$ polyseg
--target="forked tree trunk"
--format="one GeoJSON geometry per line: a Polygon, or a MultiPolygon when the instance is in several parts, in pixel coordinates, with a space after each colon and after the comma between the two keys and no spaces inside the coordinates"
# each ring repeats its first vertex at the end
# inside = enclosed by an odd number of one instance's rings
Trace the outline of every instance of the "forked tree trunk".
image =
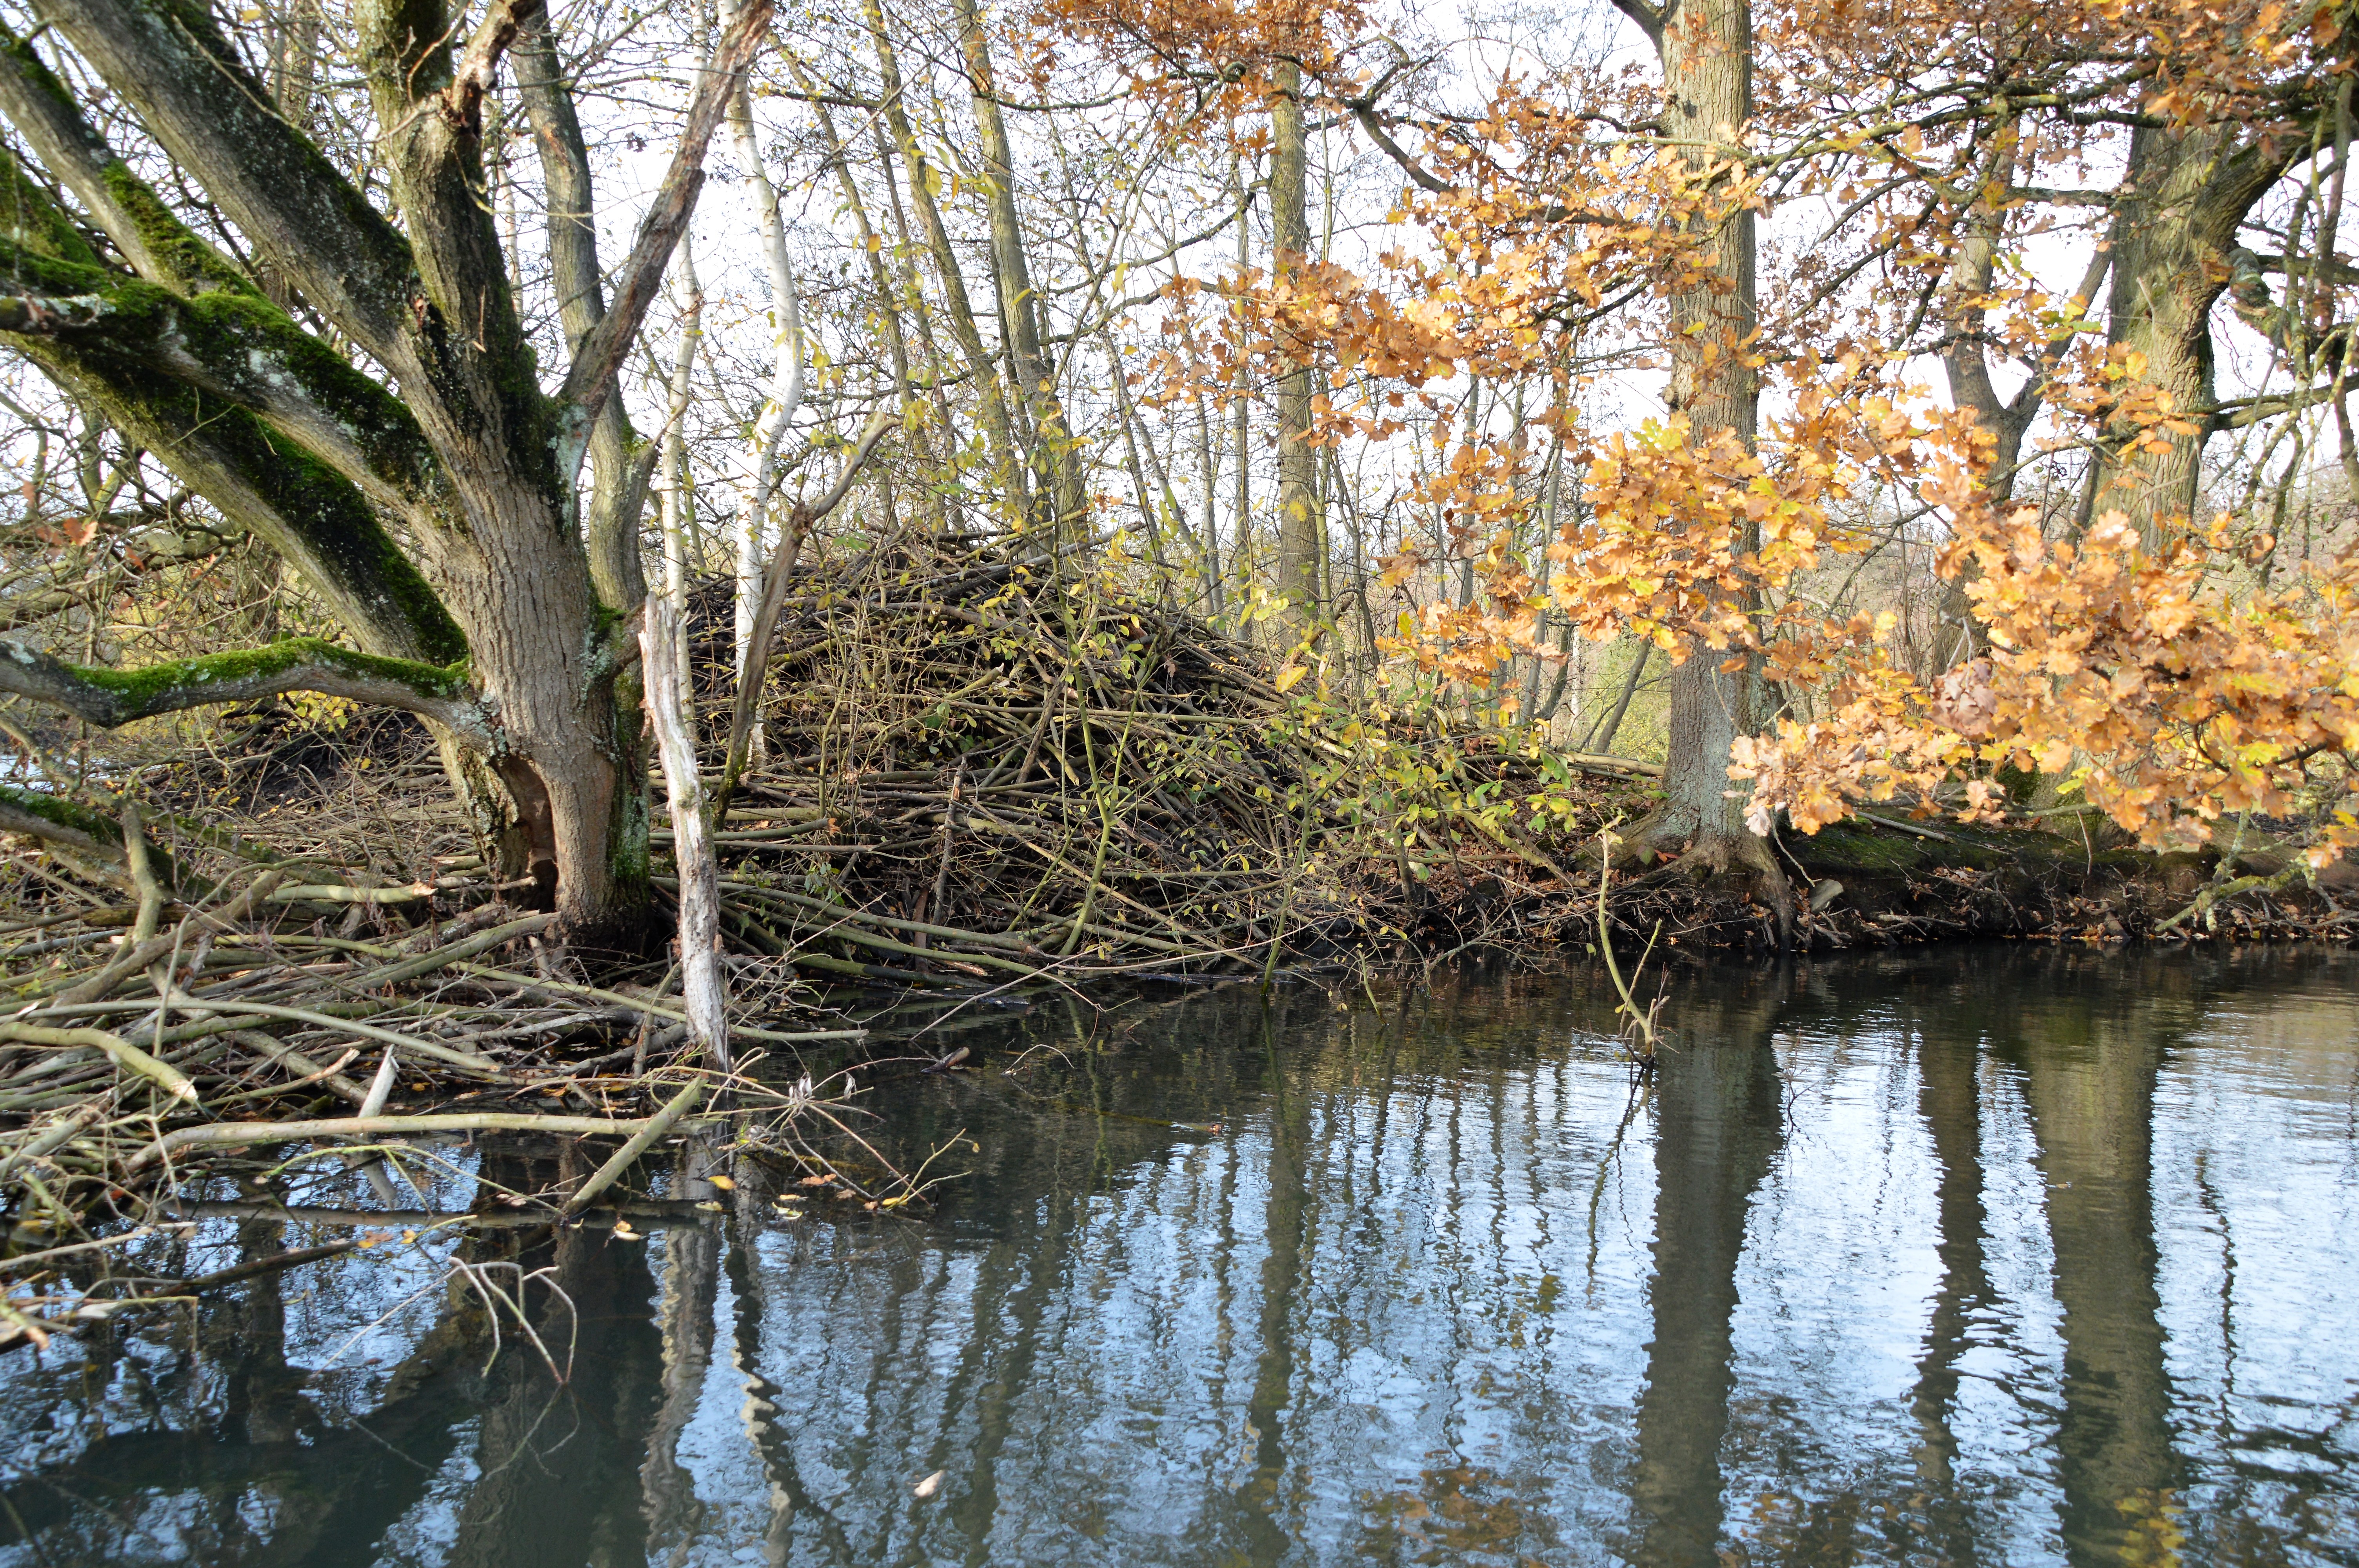
{"type": "Polygon", "coordinates": [[[47,194],[0,168],[40,226],[0,235],[0,254],[18,282],[46,297],[138,308],[36,307],[16,311],[6,334],[72,393],[97,401],[186,482],[296,562],[369,652],[290,643],[134,674],[78,670],[27,651],[9,663],[7,687],[114,724],[162,711],[299,688],[400,705],[446,727],[462,783],[498,779],[531,870],[571,932],[599,941],[641,925],[647,905],[647,838],[636,751],[614,700],[627,665],[614,626],[639,593],[636,530],[649,465],[614,400],[615,376],[694,205],[705,147],[768,24],[768,0],[746,0],[699,81],[676,154],[606,300],[589,225],[587,163],[535,0],[497,9],[461,49],[459,21],[429,0],[356,9],[352,53],[367,79],[396,222],[287,120],[211,14],[155,0],[55,0],[43,16],[287,288],[384,374],[377,380],[269,300],[118,158],[28,43],[0,35],[0,107],[122,262],[99,256],[47,194]],[[482,108],[503,54],[527,34],[521,70],[553,198],[550,247],[571,362],[559,390],[544,392],[484,188],[482,108]],[[578,474],[586,453],[597,480],[585,494],[578,474]],[[407,531],[407,557],[386,522],[407,531]]]}
{"type": "Polygon", "coordinates": [[[2109,432],[2113,449],[2090,496],[2093,512],[2123,511],[2152,548],[2171,519],[2190,514],[2198,502],[2203,447],[2214,422],[2212,311],[2235,270],[2237,237],[2245,218],[2292,158],[2306,150],[2299,137],[2286,135],[2245,139],[2244,126],[2227,124],[2184,129],[2147,125],[2133,131],[2127,168],[2108,235],[2114,276],[2109,303],[2108,342],[2144,358],[2143,380],[2169,393],[2174,407],[2195,429],[2167,433],[2158,451],[2139,443],[2124,456],[2138,430],[2134,423],[2117,419],[2109,432]]]}

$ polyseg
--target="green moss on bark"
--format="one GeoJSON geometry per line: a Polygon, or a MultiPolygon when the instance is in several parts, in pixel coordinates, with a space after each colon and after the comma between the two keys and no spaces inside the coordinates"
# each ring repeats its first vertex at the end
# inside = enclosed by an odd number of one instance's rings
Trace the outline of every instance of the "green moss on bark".
{"type": "Polygon", "coordinates": [[[448,667],[362,654],[314,638],[296,638],[255,649],[226,652],[126,670],[59,664],[46,665],[86,687],[98,700],[83,702],[85,716],[109,727],[218,701],[235,701],[286,689],[332,689],[340,685],[372,687],[432,703],[462,702],[473,694],[465,666],[448,667]]]}
{"type": "Polygon", "coordinates": [[[181,223],[119,157],[106,164],[101,177],[108,191],[138,231],[140,241],[168,275],[162,281],[192,292],[217,289],[260,297],[260,291],[211,245],[181,223]]]}
{"type": "Polygon", "coordinates": [[[118,823],[102,814],[60,796],[0,784],[0,802],[54,825],[87,835],[103,846],[120,843],[122,829],[118,823]]]}
{"type": "Polygon", "coordinates": [[[72,264],[96,267],[100,258],[71,220],[25,172],[5,146],[0,146],[0,232],[28,252],[72,264]]]}
{"type": "Polygon", "coordinates": [[[192,301],[122,275],[2,247],[27,284],[57,292],[97,296],[107,303],[102,327],[62,336],[26,336],[16,341],[28,357],[101,405],[114,420],[314,579],[364,642],[445,665],[466,655],[466,640],[454,620],[349,479],[245,408],[158,373],[157,360],[170,347],[221,371],[231,390],[244,378],[281,375],[348,432],[365,455],[384,460],[380,475],[390,487],[429,483],[432,456],[410,416],[388,395],[258,297],[223,291],[192,301]]]}

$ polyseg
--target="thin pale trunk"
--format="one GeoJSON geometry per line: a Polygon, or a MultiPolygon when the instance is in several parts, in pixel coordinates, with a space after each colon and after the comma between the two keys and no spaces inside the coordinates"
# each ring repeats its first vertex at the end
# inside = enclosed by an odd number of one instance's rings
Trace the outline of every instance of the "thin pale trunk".
{"type": "MultiPolygon", "coordinates": [[[[805,361],[799,293],[786,245],[777,190],[767,173],[752,113],[750,92],[743,88],[732,99],[727,117],[746,194],[754,209],[772,297],[774,342],[771,382],[742,460],[737,514],[733,534],[734,578],[733,651],[738,681],[758,681],[760,673],[748,668],[748,652],[763,588],[766,559],[764,523],[778,484],[780,455],[786,433],[803,396],[805,361]]],[[[758,762],[765,754],[763,729],[757,724],[752,731],[753,755],[758,762]]]]}
{"type": "Polygon", "coordinates": [[[1100,336],[1107,358],[1125,447],[1125,462],[1136,492],[1149,558],[1155,568],[1160,592],[1169,605],[1172,589],[1172,568],[1166,557],[1164,520],[1167,514],[1176,516],[1176,504],[1171,501],[1168,482],[1161,484],[1160,498],[1151,486],[1140,449],[1145,445],[1148,458],[1153,456],[1151,443],[1145,442],[1129,396],[1119,355],[1110,331],[1100,336]]]}
{"type": "Polygon", "coordinates": [[[1033,444],[1032,469],[1037,502],[1052,511],[1047,520],[1060,543],[1078,538],[1084,526],[1084,507],[1077,449],[1056,391],[1053,368],[1044,354],[1037,318],[1038,299],[1033,288],[1015,195],[1012,150],[998,101],[988,43],[974,0],[954,0],[985,171],[986,206],[995,279],[1006,336],[1009,377],[1015,383],[1033,444]]]}
{"type": "MultiPolygon", "coordinates": [[[[693,531],[693,493],[688,463],[685,422],[691,397],[693,373],[701,347],[701,323],[704,299],[690,241],[682,239],[676,274],[684,299],[679,333],[670,373],[661,461],[660,494],[663,537],[663,592],[675,606],[686,604],[693,531]]],[[[679,698],[682,713],[693,714],[693,687],[683,619],[679,643],[679,698]]]]}
{"type": "MultiPolygon", "coordinates": [[[[839,134],[832,114],[800,63],[789,52],[786,58],[799,85],[810,96],[847,210],[853,221],[855,239],[864,254],[875,297],[876,320],[886,347],[897,397],[906,421],[916,401],[900,296],[884,259],[882,241],[874,227],[852,165],[848,146],[839,134]]],[[[928,431],[921,425],[908,431],[910,450],[919,474],[935,474],[939,467],[928,431]]],[[[950,520],[939,489],[929,484],[926,489],[926,506],[938,533],[949,531],[950,520]]]]}
{"type": "MultiPolygon", "coordinates": [[[[1234,546],[1232,557],[1240,574],[1241,586],[1246,581],[1244,574],[1251,569],[1251,505],[1249,386],[1245,378],[1245,337],[1240,325],[1236,339],[1238,382],[1234,388],[1234,448],[1236,466],[1234,480],[1234,546]]],[[[1230,177],[1235,189],[1238,230],[1237,258],[1240,276],[1250,265],[1249,199],[1240,167],[1233,158],[1230,177]]]]}
{"type": "Polygon", "coordinates": [[[321,15],[319,0],[297,0],[275,50],[271,78],[272,97],[279,114],[296,127],[310,133],[314,124],[314,95],[321,41],[321,15]]]}
{"type": "Polygon", "coordinates": [[[1192,394],[1197,436],[1197,447],[1202,498],[1202,584],[1208,612],[1218,615],[1223,608],[1220,539],[1217,513],[1218,467],[1211,419],[1201,391],[1192,394]]]}
{"type": "Polygon", "coordinates": [[[1609,754],[1619,728],[1639,686],[1654,650],[1652,643],[1640,643],[1630,670],[1614,707],[1584,737],[1578,750],[1609,754]]]}
{"type": "MultiPolygon", "coordinates": [[[[897,244],[899,298],[908,306],[919,345],[924,349],[933,409],[945,433],[955,429],[954,416],[945,384],[951,374],[948,357],[943,353],[933,329],[933,320],[915,261],[916,248],[902,202],[891,148],[881,124],[875,129],[877,166],[892,214],[897,244]]],[[[962,511],[954,501],[945,501],[944,511],[962,525],[962,511]]],[[[945,484],[955,476],[944,475],[945,484]]]]}
{"type": "Polygon", "coordinates": [[[902,80],[880,0],[864,0],[864,14],[878,60],[884,103],[884,119],[909,179],[910,192],[940,280],[952,334],[965,356],[977,389],[980,416],[1004,504],[1020,518],[1027,508],[1023,468],[1016,451],[1013,429],[994,353],[984,344],[951,242],[934,195],[939,183],[919,143],[905,107],[902,80]]]}
{"type": "Polygon", "coordinates": [[[686,676],[679,660],[680,609],[667,594],[648,598],[640,638],[647,712],[666,780],[679,884],[680,966],[683,1000],[690,1035],[709,1064],[727,1072],[730,1059],[720,953],[718,876],[690,721],[678,697],[686,676]]]}
{"type": "MultiPolygon", "coordinates": [[[[1316,488],[1316,451],[1310,444],[1313,371],[1300,351],[1288,353],[1277,384],[1277,589],[1289,606],[1288,625],[1296,642],[1312,636],[1322,613],[1321,571],[1325,553],[1324,527],[1316,488]]],[[[1308,165],[1299,67],[1288,60],[1280,64],[1277,75],[1278,96],[1272,107],[1273,144],[1271,190],[1273,277],[1281,287],[1294,279],[1310,258],[1306,210],[1308,165]]]]}

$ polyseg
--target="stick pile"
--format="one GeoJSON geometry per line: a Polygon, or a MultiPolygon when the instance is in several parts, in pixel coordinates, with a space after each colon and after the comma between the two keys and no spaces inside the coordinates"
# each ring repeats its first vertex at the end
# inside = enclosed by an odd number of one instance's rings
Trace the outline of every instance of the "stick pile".
{"type": "MultiPolygon", "coordinates": [[[[349,1147],[424,1133],[517,1131],[625,1139],[625,1155],[666,1136],[703,1094],[780,1126],[817,1104],[799,1060],[783,1079],[758,1065],[816,1045],[841,1056],[864,1037],[841,1009],[875,987],[960,1001],[1106,977],[1271,976],[1285,957],[1313,961],[1407,937],[1442,906],[1473,911],[1477,935],[1519,932],[1533,909],[1484,895],[1484,860],[1452,827],[1401,811],[1437,775],[1426,754],[1468,778],[1465,741],[1430,726],[1375,744],[1273,683],[1268,663],[1184,614],[1055,563],[875,549],[805,566],[786,580],[748,765],[727,777],[735,682],[726,584],[706,585],[679,623],[651,616],[647,633],[686,641],[690,715],[664,714],[683,742],[669,763],[714,781],[719,906],[735,1063],[692,1034],[676,954],[592,973],[562,947],[552,916],[511,906],[527,885],[501,883],[464,845],[420,734],[394,745],[380,726],[341,773],[307,751],[299,765],[235,757],[141,781],[70,830],[45,826],[47,861],[19,856],[21,919],[0,929],[0,965],[11,999],[0,1022],[0,1195],[12,1218],[5,1251],[35,1255],[151,1218],[151,1199],[255,1144],[332,1138],[349,1147]],[[224,814],[224,780],[249,804],[224,814]]],[[[668,830],[657,832],[658,896],[678,897],[668,830]]],[[[57,812],[60,797],[16,792],[8,810],[57,812]]],[[[679,681],[679,663],[653,650],[647,678],[679,681]]],[[[1505,838],[1473,847],[1509,860],[1505,838]]]]}
{"type": "MultiPolygon", "coordinates": [[[[1189,616],[1106,586],[1008,561],[928,572],[925,560],[878,556],[801,572],[781,617],[761,719],[762,752],[737,784],[715,837],[728,935],[818,975],[933,987],[1120,974],[1259,970],[1276,951],[1316,957],[1339,951],[1382,927],[1401,890],[1389,858],[1347,852],[1339,763],[1309,730],[1288,733],[1288,707],[1256,658],[1189,616]]],[[[724,588],[697,602],[690,622],[710,769],[721,770],[726,704],[734,697],[724,588]]]]}

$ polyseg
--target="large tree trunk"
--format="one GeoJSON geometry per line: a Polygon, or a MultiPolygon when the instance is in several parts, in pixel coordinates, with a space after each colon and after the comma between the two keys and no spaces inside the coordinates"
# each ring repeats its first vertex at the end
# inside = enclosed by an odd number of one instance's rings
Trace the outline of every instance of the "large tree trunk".
{"type": "Polygon", "coordinates": [[[2303,145],[2292,135],[2245,143],[2241,125],[2222,125],[2190,129],[2145,126],[2133,131],[2126,173],[2108,234],[2114,277],[2109,304],[2108,344],[2144,356],[2143,380],[2169,393],[2175,410],[2196,426],[2194,431],[2169,433],[2159,451],[2138,445],[2123,456],[2138,426],[2117,418],[2107,433],[2111,449],[2090,497],[2095,512],[2124,511],[2151,548],[2170,519],[2192,513],[2199,494],[2202,449],[2213,423],[2213,350],[2210,316],[2234,270],[2236,237],[2245,216],[2303,145]]]}
{"type": "MultiPolygon", "coordinates": [[[[449,722],[508,794],[533,871],[571,930],[595,934],[640,924],[647,905],[646,833],[632,750],[617,729],[615,622],[637,589],[635,532],[647,474],[612,404],[616,374],[696,200],[704,149],[768,21],[767,0],[748,0],[697,85],[679,147],[606,303],[582,214],[560,211],[551,236],[571,358],[560,391],[544,393],[484,188],[482,104],[502,54],[541,9],[530,0],[495,10],[460,50],[457,22],[431,0],[360,5],[353,52],[368,81],[397,225],[285,118],[209,14],[152,0],[56,0],[43,14],[284,285],[386,374],[380,382],[290,318],[179,222],[83,122],[72,94],[12,38],[0,105],[138,276],[135,278],[88,253],[41,257],[14,235],[3,242],[20,276],[34,263],[71,295],[118,294],[134,309],[19,311],[10,335],[55,351],[61,375],[155,417],[153,449],[195,488],[260,534],[276,527],[363,640],[420,643],[425,662],[365,661],[362,673],[403,704],[449,722]],[[602,477],[591,508],[604,581],[585,546],[577,473],[586,448],[602,477]],[[405,523],[417,567],[392,546],[380,515],[405,523]]],[[[239,670],[293,690],[289,655],[235,655],[239,670]]],[[[31,666],[69,707],[92,695],[77,672],[31,666]]],[[[567,149],[543,137],[555,187],[587,181],[567,149]]],[[[349,685],[354,657],[325,649],[304,665],[349,685]]],[[[147,694],[121,710],[192,705],[147,694]]],[[[562,95],[546,70],[537,87],[562,95]]]]}
{"type": "MultiPolygon", "coordinates": [[[[1680,853],[1693,874],[1756,887],[1784,925],[1788,903],[1785,880],[1765,842],[1744,824],[1745,792],[1728,777],[1734,738],[1755,728],[1752,673],[1722,669],[1725,655],[1692,640],[1670,681],[1669,738],[1661,805],[1629,837],[1633,854],[1680,853]]],[[[1744,347],[1756,327],[1755,216],[1748,207],[1721,215],[1708,200],[1697,222],[1709,227],[1695,246],[1701,279],[1671,299],[1671,404],[1689,422],[1690,441],[1700,446],[1726,432],[1750,448],[1757,437],[1759,384],[1744,347]]],[[[1752,33],[1749,0],[1686,0],[1667,24],[1657,18],[1653,27],[1664,79],[1664,124],[1680,157],[1710,192],[1724,192],[1752,109],[1752,33]]]]}

